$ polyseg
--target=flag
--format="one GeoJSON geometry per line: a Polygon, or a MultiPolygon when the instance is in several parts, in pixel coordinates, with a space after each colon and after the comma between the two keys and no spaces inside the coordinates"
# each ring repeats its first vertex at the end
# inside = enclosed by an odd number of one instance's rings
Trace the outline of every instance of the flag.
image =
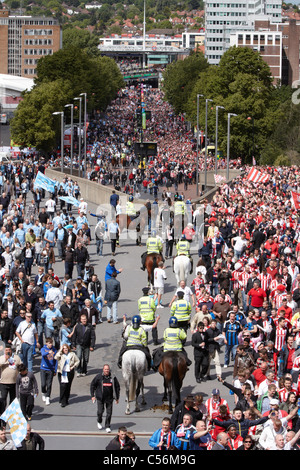
{"type": "Polygon", "coordinates": [[[15,398],[5,411],[0,417],[3,421],[9,425],[11,436],[14,443],[16,447],[20,447],[21,444],[25,437],[27,433],[27,422],[21,410],[19,402],[17,398],[15,398]]]}
{"type": "Polygon", "coordinates": [[[258,183],[262,183],[266,182],[270,179],[270,175],[266,174],[268,173],[263,173],[252,167],[247,177],[247,180],[258,183]]]}
{"type": "Polygon", "coordinates": [[[46,176],[42,173],[39,170],[38,172],[34,182],[34,189],[44,189],[48,191],[49,192],[54,194],[56,185],[59,183],[55,181],[46,176]]]}
{"type": "Polygon", "coordinates": [[[71,196],[61,196],[58,198],[66,202],[67,204],[71,204],[77,207],[79,207],[80,203],[79,202],[75,197],[71,196]]]}
{"type": "Polygon", "coordinates": [[[291,199],[294,206],[296,210],[300,210],[300,194],[297,193],[293,191],[291,191],[291,199]]]}
{"type": "Polygon", "coordinates": [[[226,178],[225,177],[220,175],[214,174],[214,179],[216,184],[219,184],[223,182],[224,181],[226,181],[226,178]]]}
{"type": "Polygon", "coordinates": [[[252,163],[254,167],[256,164],[256,160],[254,156],[252,158],[252,163]]]}

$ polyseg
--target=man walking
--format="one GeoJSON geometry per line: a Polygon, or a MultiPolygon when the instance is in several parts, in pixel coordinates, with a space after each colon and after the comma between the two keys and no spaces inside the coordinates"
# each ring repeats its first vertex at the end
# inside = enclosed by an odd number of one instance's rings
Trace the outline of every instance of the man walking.
{"type": "Polygon", "coordinates": [[[94,351],[96,337],[94,328],[91,323],[88,323],[87,315],[80,315],[80,322],[76,324],[72,338],[72,346],[76,348],[76,355],[80,361],[80,363],[77,369],[77,377],[83,376],[87,375],[87,366],[88,364],[90,351],[94,351]]]}
{"type": "Polygon", "coordinates": [[[91,383],[90,387],[90,391],[93,403],[97,402],[97,425],[99,430],[103,429],[102,428],[102,416],[106,407],[106,413],[105,424],[106,432],[111,433],[110,425],[112,416],[113,404],[114,399],[117,405],[118,404],[120,395],[120,385],[117,378],[111,375],[110,365],[105,364],[101,372],[95,376],[91,383]]]}

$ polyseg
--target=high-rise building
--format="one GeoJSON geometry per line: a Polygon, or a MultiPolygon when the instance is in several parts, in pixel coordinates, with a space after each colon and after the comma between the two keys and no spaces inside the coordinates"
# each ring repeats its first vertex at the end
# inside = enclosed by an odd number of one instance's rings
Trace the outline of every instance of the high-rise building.
{"type": "Polygon", "coordinates": [[[222,56],[230,47],[230,35],[239,31],[254,31],[254,22],[259,18],[264,18],[269,19],[273,22],[281,22],[281,16],[282,0],[223,0],[226,3],[222,3],[222,0],[206,0],[205,3],[205,55],[209,63],[214,64],[218,64],[222,56]]]}
{"type": "Polygon", "coordinates": [[[61,48],[62,44],[62,36],[61,27],[55,18],[10,15],[8,10],[0,10],[0,73],[31,78],[35,77],[37,61],[42,57],[52,54],[61,48]]]}

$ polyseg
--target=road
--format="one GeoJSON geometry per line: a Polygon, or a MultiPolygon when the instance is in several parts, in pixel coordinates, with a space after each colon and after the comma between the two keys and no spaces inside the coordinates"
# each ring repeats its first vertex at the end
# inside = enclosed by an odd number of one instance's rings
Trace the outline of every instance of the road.
{"type": "MultiPolygon", "coordinates": [[[[44,436],[47,450],[62,449],[74,450],[79,448],[93,450],[103,450],[116,433],[119,426],[125,426],[136,433],[138,445],[144,450],[150,450],[148,443],[149,435],[160,426],[162,418],[168,415],[166,407],[162,406],[163,380],[158,372],[148,372],[145,378],[145,396],[147,404],[141,408],[141,412],[125,415],[125,403],[124,386],[121,372],[117,365],[118,354],[122,343],[122,324],[108,324],[106,320],[106,307],[103,311],[104,322],[96,326],[96,346],[95,351],[91,353],[87,376],[74,379],[69,407],[61,408],[58,402],[59,393],[58,380],[54,378],[51,401],[50,406],[45,406],[40,393],[37,398],[31,423],[33,429],[39,432],[44,436]],[[118,378],[121,384],[121,395],[119,404],[114,405],[113,416],[111,425],[112,434],[97,430],[96,413],[96,404],[92,403],[89,391],[91,380],[102,367],[104,363],[109,363],[113,372],[118,378]]],[[[129,319],[138,312],[137,305],[137,300],[142,294],[142,289],[147,283],[146,273],[140,270],[140,256],[145,250],[145,246],[137,247],[134,240],[127,239],[127,234],[123,233],[115,256],[117,268],[123,267],[123,272],[117,277],[121,283],[121,294],[118,306],[119,321],[125,313],[129,319]]],[[[210,396],[213,388],[221,388],[221,395],[228,400],[231,410],[233,405],[232,396],[228,394],[228,389],[221,385],[216,379],[214,365],[212,369],[212,381],[196,384],[194,377],[192,364],[185,378],[182,390],[182,398],[189,394],[202,393],[205,401],[210,396]]],[[[105,269],[112,256],[110,250],[110,243],[105,240],[104,249],[104,256],[100,259],[96,254],[95,244],[93,240],[89,248],[91,262],[103,286],[105,269]]],[[[167,305],[171,299],[175,290],[175,276],[172,271],[171,260],[167,259],[166,264],[167,281],[162,304],[167,305]]],[[[161,316],[158,326],[159,338],[162,339],[163,331],[167,327],[170,314],[169,308],[157,310],[161,316]]],[[[60,278],[64,276],[64,267],[62,262],[56,262],[54,266],[55,272],[60,278]]],[[[40,356],[36,356],[34,364],[34,371],[40,385],[39,371],[40,356]]],[[[186,347],[189,357],[193,360],[193,353],[191,345],[191,333],[189,332],[186,347]]],[[[223,373],[224,378],[232,376],[232,366],[223,373]]],[[[95,217],[88,216],[91,226],[95,226],[95,217]]],[[[95,205],[89,204],[88,208],[93,214],[96,209],[95,205]]],[[[154,349],[150,335],[149,345],[150,351],[154,349]]],[[[188,280],[189,286],[194,276],[190,274],[188,280]]],[[[198,256],[194,254],[194,266],[198,256]]],[[[32,274],[36,273],[36,266],[32,274]]]]}

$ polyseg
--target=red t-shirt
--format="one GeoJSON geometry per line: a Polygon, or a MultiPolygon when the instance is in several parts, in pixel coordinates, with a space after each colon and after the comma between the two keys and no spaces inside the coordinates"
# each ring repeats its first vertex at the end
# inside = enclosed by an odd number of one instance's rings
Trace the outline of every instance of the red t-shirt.
{"type": "Polygon", "coordinates": [[[256,382],[257,386],[259,386],[265,379],[266,381],[266,376],[259,367],[258,369],[254,370],[252,374],[256,382]]]}
{"type": "Polygon", "coordinates": [[[249,297],[251,297],[251,306],[255,308],[259,308],[262,307],[264,299],[266,298],[266,292],[261,288],[256,289],[252,288],[248,293],[249,297]]]}

